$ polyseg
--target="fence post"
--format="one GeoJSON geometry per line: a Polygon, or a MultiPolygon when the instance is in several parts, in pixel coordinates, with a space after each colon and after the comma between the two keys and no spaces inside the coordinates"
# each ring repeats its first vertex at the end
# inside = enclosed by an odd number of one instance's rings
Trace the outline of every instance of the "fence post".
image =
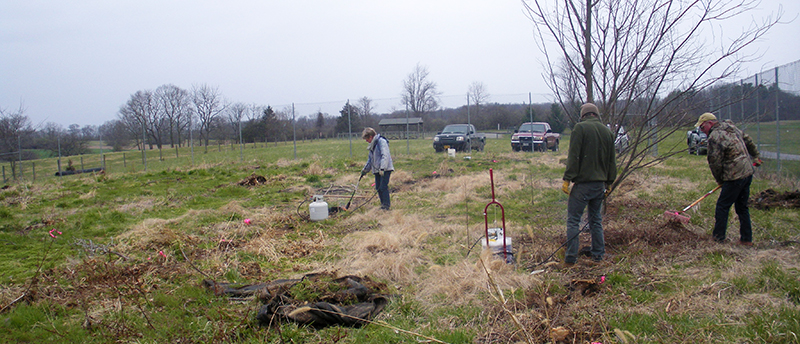
{"type": "Polygon", "coordinates": [[[755,103],[756,109],[757,133],[757,148],[760,152],[761,149],[760,132],[760,125],[761,119],[759,99],[760,97],[760,84],[758,80],[758,72],[755,76],[756,92],[755,103]]]}
{"type": "Polygon", "coordinates": [[[84,160],[83,156],[80,156],[81,171],[82,170],[84,170],[85,169],[84,164],[84,160]]]}
{"type": "Polygon", "coordinates": [[[57,163],[58,173],[60,177],[61,175],[61,171],[62,173],[61,166],[61,159],[59,159],[61,158],[57,159],[57,163]]]}
{"type": "Polygon", "coordinates": [[[123,166],[124,168],[128,167],[126,165],[126,156],[124,152],[123,153],[123,166]]]}
{"type": "Polygon", "coordinates": [[[35,163],[36,162],[31,162],[32,166],[32,182],[35,182],[36,180],[35,163]]]}
{"type": "Polygon", "coordinates": [[[105,172],[106,169],[106,156],[104,153],[102,156],[102,167],[105,172]]]}
{"type": "Polygon", "coordinates": [[[776,132],[776,143],[777,171],[780,172],[781,170],[781,157],[780,134],[780,125],[779,108],[780,110],[779,102],[780,90],[778,77],[779,75],[779,69],[777,66],[775,69],[775,110],[776,132]]]}
{"type": "Polygon", "coordinates": [[[6,177],[5,170],[5,166],[2,166],[3,184],[7,182],[6,177]]]}

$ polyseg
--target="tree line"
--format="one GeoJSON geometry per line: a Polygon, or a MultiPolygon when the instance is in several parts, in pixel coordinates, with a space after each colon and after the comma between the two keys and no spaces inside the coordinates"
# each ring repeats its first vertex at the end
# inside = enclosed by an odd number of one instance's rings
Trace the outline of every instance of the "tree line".
{"type": "Polygon", "coordinates": [[[511,130],[527,120],[548,121],[558,132],[567,125],[560,107],[555,104],[492,104],[484,83],[475,82],[469,86],[468,98],[472,103],[458,108],[444,108],[440,106],[440,95],[435,82],[429,79],[427,68],[418,64],[404,82],[400,100],[407,110],[397,110],[378,114],[372,99],[365,96],[353,102],[346,101],[337,115],[318,111],[313,115],[295,116],[292,106],[276,109],[269,105],[249,104],[227,101],[218,88],[207,85],[196,85],[188,90],[169,83],[156,88],[136,91],[120,106],[116,118],[97,126],[71,124],[67,128],[52,122],[35,129],[27,117],[23,105],[13,111],[0,108],[0,161],[15,161],[57,156],[69,156],[89,153],[89,141],[99,141],[117,151],[128,149],[161,149],[187,146],[191,141],[208,149],[209,144],[221,142],[230,143],[272,142],[331,138],[341,134],[351,132],[357,135],[367,126],[378,128],[380,119],[411,116],[423,118],[424,131],[436,132],[448,124],[471,122],[480,130],[498,129],[511,130]]]}

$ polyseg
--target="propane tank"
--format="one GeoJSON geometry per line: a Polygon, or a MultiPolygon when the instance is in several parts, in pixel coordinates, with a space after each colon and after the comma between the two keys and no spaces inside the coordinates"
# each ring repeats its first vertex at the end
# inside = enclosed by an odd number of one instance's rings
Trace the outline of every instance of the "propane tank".
{"type": "Polygon", "coordinates": [[[319,221],[324,220],[328,218],[328,204],[323,199],[323,195],[313,195],[313,202],[309,205],[309,209],[310,219],[313,221],[319,221]]]}

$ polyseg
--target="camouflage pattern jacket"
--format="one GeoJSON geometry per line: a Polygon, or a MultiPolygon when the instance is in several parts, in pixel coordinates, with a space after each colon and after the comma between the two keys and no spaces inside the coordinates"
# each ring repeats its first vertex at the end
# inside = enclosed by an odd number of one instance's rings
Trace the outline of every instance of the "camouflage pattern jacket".
{"type": "Polygon", "coordinates": [[[729,121],[720,121],[711,127],[708,137],[708,149],[707,160],[713,176],[718,184],[728,181],[738,180],[753,175],[754,171],[753,160],[759,157],[759,153],[751,138],[736,127],[729,121]]]}

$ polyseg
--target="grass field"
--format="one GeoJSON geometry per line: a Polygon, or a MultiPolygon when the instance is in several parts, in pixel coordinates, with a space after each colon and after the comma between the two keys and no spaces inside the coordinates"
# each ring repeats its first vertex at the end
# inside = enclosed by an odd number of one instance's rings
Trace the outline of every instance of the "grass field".
{"type": "MultiPolygon", "coordinates": [[[[715,186],[703,156],[681,155],[631,176],[609,197],[604,222],[609,259],[601,265],[585,264],[585,257],[572,270],[557,269],[564,232],[567,196],[560,191],[567,143],[560,152],[511,152],[507,139],[489,140],[485,151],[453,157],[434,153],[429,140],[390,142],[396,170],[391,181],[393,211],[381,211],[367,177],[354,189],[366,156],[364,140],[345,140],[322,140],[264,146],[195,148],[194,162],[187,148],[147,152],[147,172],[140,152],[106,153],[106,174],[82,174],[56,178],[53,159],[36,162],[36,181],[30,176],[0,190],[0,342],[160,343],[405,343],[409,342],[488,343],[546,342],[661,343],[793,343],[800,331],[800,275],[798,210],[775,207],[764,210],[751,208],[756,246],[750,248],[710,241],[715,195],[690,210],[691,221],[684,225],[663,218],[665,210],[679,210],[715,186]],[[270,326],[259,325],[255,317],[262,305],[258,298],[227,298],[203,288],[203,279],[245,285],[324,272],[337,276],[354,275],[377,281],[390,302],[371,324],[356,328],[334,326],[320,329],[277,321],[270,326]],[[515,264],[507,264],[476,246],[487,226],[500,226],[503,220],[513,241],[515,264]],[[342,206],[354,194],[354,208],[318,222],[308,221],[308,205],[313,194],[324,194],[329,205],[342,206]],[[504,208],[493,207],[489,171],[493,170],[496,199],[504,208]],[[255,176],[264,177],[255,185],[243,184],[255,176]]],[[[798,189],[798,180],[759,171],[751,189],[753,194],[769,189],[784,192],[798,189]]],[[[732,213],[727,236],[738,241],[738,221],[732,213]]],[[[86,155],[85,169],[103,162],[101,158],[86,155]]]]}

